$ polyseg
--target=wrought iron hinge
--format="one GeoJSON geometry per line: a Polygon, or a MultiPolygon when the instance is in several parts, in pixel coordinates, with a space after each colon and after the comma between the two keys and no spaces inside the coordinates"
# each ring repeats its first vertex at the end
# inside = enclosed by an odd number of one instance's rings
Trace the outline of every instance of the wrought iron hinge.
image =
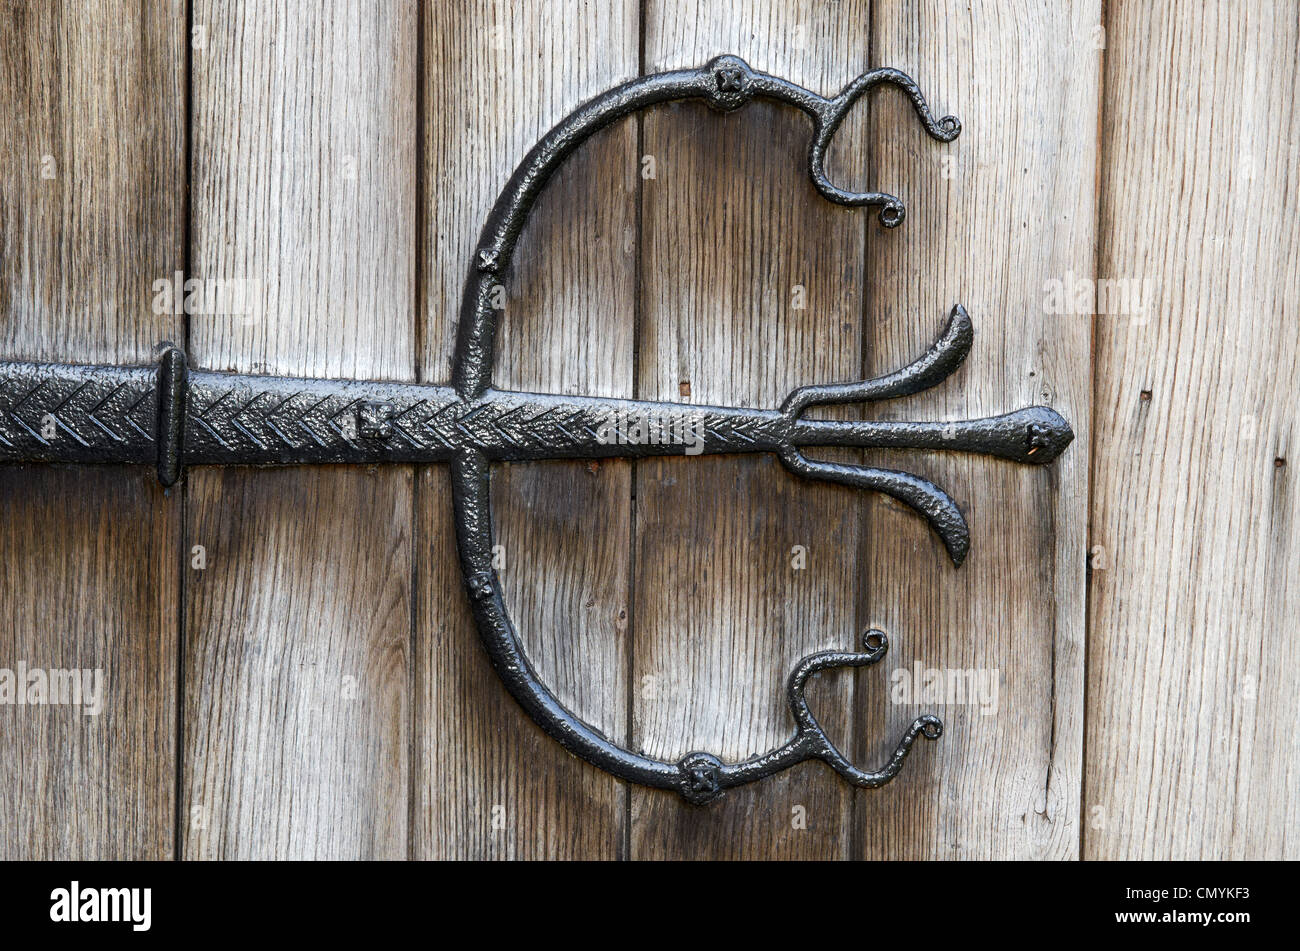
{"type": "Polygon", "coordinates": [[[804,417],[810,407],[893,399],[917,393],[941,383],[961,365],[973,341],[972,319],[957,305],[935,345],[913,363],[879,379],[796,388],[778,409],[758,409],[568,396],[497,390],[491,384],[497,312],[492,305],[493,288],[506,276],[517,239],[540,190],[565,157],[594,132],[637,109],[674,100],[700,99],[725,112],[760,98],[791,104],[810,116],[815,128],[807,162],[813,184],[826,199],[847,206],[878,206],[881,224],[895,228],[904,218],[903,202],[884,192],[849,192],[829,182],[823,169],[827,146],[847,111],[860,96],[878,85],[895,85],[908,96],[926,132],[941,142],[957,137],[961,124],[951,115],[936,121],[914,81],[895,69],[872,69],[831,99],[756,70],[734,56],[721,56],[703,67],[636,78],[579,107],[541,140],[518,167],[489,215],[467,283],[460,316],[452,386],[254,376],[188,370],[181,351],[167,347],[157,368],[0,363],[0,462],[131,463],[154,465],[164,486],[176,483],[186,465],[292,465],[450,462],[460,564],[482,642],[504,684],[528,714],[569,751],[624,780],[677,791],[692,803],[708,803],[727,789],[771,775],[807,759],[820,759],[857,787],[877,787],[894,778],[917,737],[938,738],[943,728],[937,716],[916,717],[881,769],[860,770],[836,749],[811,712],[804,694],[807,680],[822,669],[876,665],[889,648],[883,631],[867,631],[860,650],[819,652],[800,661],[787,679],[786,698],[796,726],[793,738],[773,750],[736,764],[696,751],[675,762],[658,760],[615,743],[564,707],[531,668],[507,611],[492,563],[493,539],[489,487],[491,463],[549,459],[771,452],[795,475],[886,493],[919,512],[941,540],[955,565],[961,565],[971,544],[967,523],[955,502],[938,486],[909,472],[809,459],[809,446],[978,452],[1026,464],[1049,464],[1074,438],[1068,423],[1050,408],[1037,406],[986,419],[934,422],[824,420],[804,417]],[[619,438],[629,419],[652,430],[653,438],[619,438]]]}

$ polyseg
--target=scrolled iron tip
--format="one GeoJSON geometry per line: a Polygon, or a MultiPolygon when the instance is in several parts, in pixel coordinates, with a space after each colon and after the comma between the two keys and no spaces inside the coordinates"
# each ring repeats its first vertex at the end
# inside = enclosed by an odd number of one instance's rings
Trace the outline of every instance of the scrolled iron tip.
{"type": "Polygon", "coordinates": [[[877,628],[871,628],[864,632],[862,639],[865,652],[870,656],[873,661],[881,658],[887,653],[889,646],[888,638],[884,631],[877,628]]]}
{"type": "Polygon", "coordinates": [[[936,124],[939,133],[937,137],[940,141],[947,142],[952,141],[958,137],[962,130],[962,124],[960,118],[955,115],[945,115],[938,120],[936,124]]]}
{"type": "Polygon", "coordinates": [[[941,719],[933,715],[924,715],[917,718],[914,722],[913,727],[922,736],[928,740],[936,740],[943,735],[944,727],[941,719]]]}
{"type": "Polygon", "coordinates": [[[883,204],[878,213],[878,219],[883,227],[892,229],[900,225],[906,216],[906,208],[902,201],[897,199],[891,199],[883,204]]]}

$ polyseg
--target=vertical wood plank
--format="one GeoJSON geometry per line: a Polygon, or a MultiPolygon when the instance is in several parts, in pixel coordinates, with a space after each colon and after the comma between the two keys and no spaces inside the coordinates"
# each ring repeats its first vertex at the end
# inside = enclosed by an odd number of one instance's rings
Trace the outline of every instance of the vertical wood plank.
{"type": "MultiPolygon", "coordinates": [[[[60,469],[4,466],[0,477],[0,666],[100,670],[103,680],[102,712],[90,717],[78,706],[0,706],[0,859],[163,859],[173,852],[178,509],[149,472],[136,469],[60,469]]],[[[181,266],[184,219],[184,6],[180,3],[139,5],[10,2],[0,5],[0,143],[0,353],[10,359],[149,363],[156,342],[179,337],[180,321],[151,311],[152,282],[181,266]]]]}
{"type": "MultiPolygon", "coordinates": [[[[379,471],[325,468],[277,471],[197,470],[191,473],[186,545],[205,547],[206,568],[186,572],[183,789],[184,855],[194,858],[398,858],[407,855],[412,470],[392,466],[379,471]]],[[[414,377],[416,4],[409,1],[322,2],[196,0],[193,17],[206,39],[193,56],[193,271],[198,278],[256,281],[258,309],[250,316],[192,315],[191,362],[207,369],[400,380],[414,377]]]]}
{"type": "MultiPolygon", "coordinates": [[[[774,407],[799,384],[855,379],[860,371],[864,213],[828,204],[815,193],[805,170],[811,123],[796,111],[761,101],[724,117],[695,102],[658,108],[645,117],[643,151],[655,161],[655,179],[644,182],[639,398],[774,407]]],[[[635,747],[669,760],[702,749],[734,762],[776,746],[794,731],[782,694],[786,676],[800,658],[819,649],[852,649],[860,644],[855,615],[860,498],[847,489],[805,483],[786,473],[771,457],[699,458],[644,461],[637,466],[633,732],[635,747]],[[795,546],[807,550],[807,568],[796,567],[795,546]]],[[[851,792],[820,764],[806,764],[757,786],[738,788],[707,808],[688,806],[674,794],[635,788],[632,793],[632,855],[641,858],[847,857],[851,830],[851,792]]],[[[867,68],[867,2],[783,4],[648,2],[646,7],[646,71],[698,66],[729,51],[760,69],[829,94],[867,68]]],[[[841,743],[851,742],[852,678],[840,673],[809,692],[818,716],[841,743]]],[[[852,120],[842,129],[830,168],[834,176],[861,176],[865,164],[865,123],[852,120]]]]}
{"type": "Polygon", "coordinates": [[[909,453],[882,453],[879,464],[912,470],[945,488],[966,515],[972,534],[971,554],[958,570],[913,514],[877,496],[868,511],[868,577],[862,605],[866,624],[887,630],[893,642],[888,685],[862,709],[867,737],[896,736],[917,713],[935,712],[945,720],[945,735],[882,794],[859,799],[860,851],[867,858],[1069,858],[1078,856],[1085,626],[1085,545],[1091,379],[1089,313],[1048,314],[1044,296],[1048,282],[1092,279],[1095,251],[1095,185],[1099,68],[1099,4],[909,2],[873,5],[873,59],[913,74],[938,110],[958,114],[964,129],[955,142],[937,149],[918,126],[903,96],[880,96],[872,113],[874,178],[908,202],[907,218],[897,230],[871,243],[868,365],[873,376],[906,364],[937,336],[952,305],[964,303],[975,324],[975,344],[961,371],[932,391],[868,409],[869,415],[892,419],[959,419],[998,414],[1032,404],[1049,404],[1072,423],[1077,440],[1045,470],[985,458],[909,453]],[[998,683],[997,705],[892,703],[896,671],[923,687],[927,669],[973,672],[998,683]]]}
{"type": "MultiPolygon", "coordinates": [[[[621,783],[565,753],[524,715],[499,682],[478,642],[459,575],[446,466],[421,472],[416,684],[414,856],[424,857],[515,858],[612,858],[622,853],[626,796],[621,783]]],[[[543,5],[494,2],[425,5],[424,238],[426,334],[422,368],[425,380],[447,380],[460,297],[484,219],[515,166],[541,136],[580,103],[638,73],[638,9],[631,0],[595,5],[568,0],[543,5]]],[[[613,462],[498,466],[493,477],[494,526],[507,602],[533,666],[566,706],[613,737],[626,738],[630,466],[613,462]]],[[[636,239],[636,119],[628,119],[601,134],[574,155],[545,191],[521,240],[506,288],[494,382],[497,387],[624,397],[631,395],[636,239]]]]}
{"type": "Polygon", "coordinates": [[[1156,6],[1108,3],[1099,273],[1146,288],[1142,314],[1099,314],[1097,328],[1097,424],[1091,542],[1097,555],[1092,576],[1084,855],[1089,858],[1170,859],[1300,858],[1300,744],[1293,728],[1300,710],[1294,675],[1300,655],[1295,636],[1300,609],[1300,493],[1295,476],[1300,360],[1296,302],[1300,297],[1300,237],[1296,229],[1300,123],[1295,116],[1300,29],[1291,3],[1156,6]]]}

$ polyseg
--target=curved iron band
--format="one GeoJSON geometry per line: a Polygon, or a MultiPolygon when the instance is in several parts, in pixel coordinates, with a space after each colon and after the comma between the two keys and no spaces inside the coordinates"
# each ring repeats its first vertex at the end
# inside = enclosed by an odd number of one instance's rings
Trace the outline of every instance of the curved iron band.
{"type": "MultiPolygon", "coordinates": [[[[881,192],[851,192],[829,182],[824,169],[828,144],[851,107],[867,91],[882,83],[900,87],[909,97],[927,133],[941,141],[951,141],[960,133],[960,121],[949,115],[936,122],[917,84],[900,70],[878,69],[862,74],[834,98],[826,98],[783,79],[753,70],[736,56],[721,56],[699,69],[671,72],[634,79],[584,104],[553,128],[528,154],[512,176],[487,219],[463,297],[453,367],[453,386],[462,400],[478,399],[491,385],[497,312],[492,303],[493,288],[508,268],[520,233],[540,192],[559,165],[588,137],[615,121],[650,105],[697,98],[722,111],[732,111],[759,97],[795,106],[813,118],[814,134],[809,153],[809,174],[816,189],[829,201],[848,206],[881,205],[880,222],[890,228],[902,222],[905,207],[897,197],[881,192]]],[[[499,676],[529,716],[566,749],[618,777],[652,787],[677,790],[690,802],[704,804],[720,796],[723,790],[768,776],[809,759],[821,759],[852,784],[873,789],[894,778],[917,737],[938,738],[943,724],[933,715],[915,719],[885,766],[874,773],[857,769],[833,746],[811,712],[803,694],[808,677],[827,668],[867,666],[879,662],[888,650],[883,633],[870,631],[865,653],[827,651],[804,658],[787,679],[787,700],[797,725],[794,737],[778,748],[740,763],[725,764],[715,755],[697,751],[672,764],[624,749],[567,710],[532,670],[507,612],[493,567],[489,461],[479,450],[459,452],[452,464],[452,494],[462,570],[480,637],[499,676]]],[[[785,464],[798,471],[799,459],[787,458],[785,464]]],[[[802,405],[786,407],[793,418],[802,405]]]]}
{"type": "Polygon", "coordinates": [[[961,128],[958,118],[948,115],[936,121],[917,84],[908,75],[888,67],[863,73],[834,98],[826,98],[786,80],[753,70],[736,56],[721,56],[699,69],[669,72],[639,78],[614,88],[579,107],[536,144],[514,172],[486,220],[462,301],[453,370],[453,385],[463,399],[475,399],[491,385],[497,311],[492,305],[493,289],[509,265],[520,233],[540,192],[553,173],[574,150],[597,131],[634,112],[653,105],[680,100],[701,99],[721,111],[731,111],[759,98],[793,105],[813,118],[814,134],[809,153],[809,171],[813,184],[826,200],[849,206],[881,205],[880,220],[887,227],[897,226],[903,219],[905,207],[897,197],[881,192],[851,192],[829,182],[823,168],[830,141],[855,101],[879,84],[898,86],[908,96],[926,132],[935,139],[946,142],[956,138],[961,128]]]}
{"type": "Polygon", "coordinates": [[[865,771],[856,767],[833,745],[811,711],[805,697],[805,684],[814,673],[831,668],[870,666],[883,659],[889,646],[883,632],[869,631],[864,638],[864,653],[828,651],[804,657],[787,680],[787,701],[796,722],[796,734],[783,745],[760,756],[728,765],[712,754],[694,751],[675,763],[657,760],[622,747],[569,711],[541,681],[529,663],[508,613],[492,565],[489,461],[478,449],[458,453],[452,464],[452,488],[459,555],[478,631],[496,672],[525,712],[568,751],[620,778],[648,786],[677,791],[690,802],[703,805],[717,798],[724,790],[769,776],[810,759],[821,759],[852,784],[866,788],[880,787],[896,776],[918,735],[934,740],[942,734],[942,723],[936,716],[917,717],[902,736],[888,762],[878,771],[865,771]]]}

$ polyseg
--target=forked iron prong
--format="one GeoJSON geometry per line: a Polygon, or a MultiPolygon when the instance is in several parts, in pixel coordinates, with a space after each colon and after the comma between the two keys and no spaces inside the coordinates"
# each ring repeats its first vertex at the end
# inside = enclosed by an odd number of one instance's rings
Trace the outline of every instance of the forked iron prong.
{"type": "Polygon", "coordinates": [[[817,127],[810,152],[810,172],[814,185],[822,196],[831,202],[851,207],[881,206],[878,217],[882,225],[888,228],[897,227],[904,219],[906,211],[904,203],[892,194],[876,191],[856,192],[840,188],[829,181],[823,169],[829,142],[847,114],[858,99],[876,86],[891,85],[901,89],[908,97],[927,134],[938,141],[951,142],[961,133],[961,122],[956,116],[948,115],[936,120],[920,88],[910,76],[890,67],[867,71],[851,82],[835,98],[822,101],[815,115],[817,127]]]}
{"type": "Polygon", "coordinates": [[[855,488],[880,492],[901,501],[922,515],[942,541],[954,565],[959,567],[968,553],[970,545],[969,527],[954,500],[932,482],[914,474],[896,470],[809,460],[795,448],[780,454],[780,459],[789,470],[805,478],[836,483],[855,488]]]}
{"type": "Polygon", "coordinates": [[[938,385],[959,368],[969,353],[974,339],[973,322],[964,307],[959,304],[954,306],[941,335],[922,356],[906,366],[887,375],[863,381],[802,386],[792,391],[780,409],[792,422],[808,407],[878,401],[915,394],[938,385]]]}
{"type": "Polygon", "coordinates": [[[909,449],[925,448],[985,453],[1023,463],[1044,464],[1054,459],[1071,441],[1074,435],[1067,422],[1050,408],[1038,406],[984,419],[926,423],[887,421],[804,420],[800,415],[810,407],[886,400],[919,393],[946,380],[963,363],[973,344],[973,322],[964,307],[955,305],[942,334],[921,357],[895,372],[865,381],[804,386],[792,391],[780,409],[791,428],[791,437],[778,454],[785,467],[803,477],[881,492],[907,504],[924,517],[943,543],[954,565],[960,566],[970,550],[970,529],[954,500],[933,482],[913,474],[891,469],[809,460],[796,446],[836,446],[909,449]]]}
{"type": "Polygon", "coordinates": [[[862,652],[823,651],[802,658],[787,678],[786,699],[797,729],[789,741],[766,754],[735,764],[726,764],[710,753],[698,751],[687,754],[679,763],[682,776],[680,791],[687,800],[695,804],[705,804],[719,797],[726,788],[742,784],[812,759],[822,760],[848,782],[862,788],[877,788],[891,781],[900,771],[907,755],[918,737],[934,740],[942,735],[943,723],[936,715],[925,715],[915,718],[896,745],[889,759],[880,769],[868,771],[857,767],[836,747],[812,712],[806,698],[806,686],[811,677],[825,670],[872,666],[883,660],[888,650],[888,638],[882,630],[870,629],[864,635],[862,652]]]}
{"type": "Polygon", "coordinates": [[[870,629],[863,636],[865,653],[826,651],[805,657],[790,674],[787,685],[787,699],[798,728],[796,740],[804,744],[811,755],[824,761],[850,783],[865,788],[878,788],[893,779],[899,772],[907,755],[919,735],[931,740],[939,739],[943,731],[942,721],[935,715],[924,715],[916,718],[898,742],[890,758],[883,767],[874,771],[865,771],[855,766],[836,748],[812,713],[805,696],[806,683],[811,676],[821,671],[834,668],[870,666],[880,662],[888,652],[888,638],[882,630],[870,629]]]}

